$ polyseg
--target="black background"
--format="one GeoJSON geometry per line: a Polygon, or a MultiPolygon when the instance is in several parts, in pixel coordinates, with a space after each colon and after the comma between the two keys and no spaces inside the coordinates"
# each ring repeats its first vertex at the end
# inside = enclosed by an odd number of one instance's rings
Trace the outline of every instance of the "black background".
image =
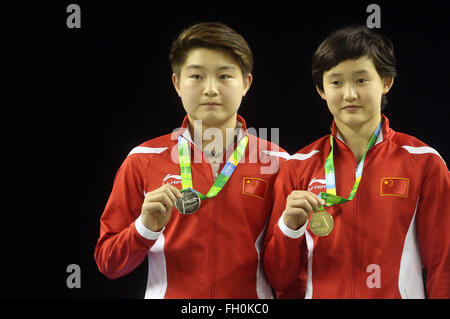
{"type": "MultiPolygon", "coordinates": [[[[2,193],[2,297],[53,298],[142,298],[145,290],[147,267],[146,261],[130,275],[111,281],[97,270],[93,254],[99,232],[99,220],[110,192],[116,171],[130,150],[146,140],[168,133],[180,125],[185,113],[172,85],[168,55],[171,43],[186,26],[205,21],[222,21],[243,35],[253,50],[255,62],[252,87],[244,99],[239,112],[246,120],[249,128],[279,128],[281,146],[290,154],[328,133],[332,118],[325,104],[315,92],[310,73],[311,56],[321,40],[336,28],[351,24],[366,24],[368,1],[314,2],[310,3],[273,1],[252,3],[239,1],[183,2],[140,2],[74,1],[15,2],[14,6],[2,8],[3,90],[1,107],[2,193]],[[69,289],[66,285],[66,266],[77,263],[81,268],[81,289],[69,289]],[[73,2],[81,6],[81,29],[68,29],[66,7],[73,2]]],[[[449,28],[450,5],[443,1],[385,3],[377,1],[381,8],[382,31],[394,42],[398,64],[398,76],[388,96],[389,103],[385,112],[395,130],[413,135],[437,150],[446,161],[450,160],[448,139],[450,77],[449,56],[449,28]]]]}

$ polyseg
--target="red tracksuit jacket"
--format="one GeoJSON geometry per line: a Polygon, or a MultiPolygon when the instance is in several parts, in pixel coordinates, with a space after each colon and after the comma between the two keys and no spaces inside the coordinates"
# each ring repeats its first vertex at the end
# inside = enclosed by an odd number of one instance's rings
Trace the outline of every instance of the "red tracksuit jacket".
{"type": "MultiPolygon", "coordinates": [[[[334,217],[334,229],[327,237],[320,237],[313,234],[306,225],[297,231],[290,230],[283,222],[281,216],[285,208],[287,195],[293,190],[307,190],[317,194],[325,189],[324,163],[330,151],[329,135],[318,140],[296,153],[281,169],[274,187],[275,203],[267,233],[264,263],[267,277],[280,297],[335,298],[450,298],[450,207],[447,202],[450,191],[450,176],[446,164],[436,151],[414,137],[396,132],[390,128],[388,119],[383,115],[384,124],[376,144],[367,152],[360,184],[354,199],[344,204],[334,205],[325,209],[334,217]],[[422,272],[422,264],[426,273],[426,281],[424,286],[422,272]]],[[[347,198],[354,184],[357,164],[352,152],[343,141],[335,138],[334,159],[337,195],[347,198]]],[[[333,122],[332,133],[336,138],[337,130],[333,122]]]]}
{"type": "MultiPolygon", "coordinates": [[[[120,277],[132,272],[147,256],[149,268],[145,298],[272,298],[272,291],[264,276],[260,254],[262,249],[265,231],[273,204],[272,188],[280,163],[289,155],[275,145],[249,134],[249,142],[244,156],[226,185],[215,198],[203,200],[199,209],[194,215],[182,215],[174,208],[171,219],[167,226],[159,233],[152,232],[142,224],[140,217],[144,194],[169,182],[181,190],[180,165],[172,160],[172,156],[178,161],[177,139],[179,134],[189,137],[186,117],[179,132],[152,139],[133,149],[123,163],[116,175],[112,191],[100,221],[100,236],[95,251],[95,258],[100,271],[110,278],[120,277]]],[[[205,195],[214,183],[212,168],[205,156],[200,164],[194,162],[194,156],[202,159],[203,152],[191,142],[191,165],[194,188],[205,195]]],[[[246,132],[245,121],[238,115],[238,120],[246,132]]],[[[220,170],[227,161],[224,157],[220,170]]]]}

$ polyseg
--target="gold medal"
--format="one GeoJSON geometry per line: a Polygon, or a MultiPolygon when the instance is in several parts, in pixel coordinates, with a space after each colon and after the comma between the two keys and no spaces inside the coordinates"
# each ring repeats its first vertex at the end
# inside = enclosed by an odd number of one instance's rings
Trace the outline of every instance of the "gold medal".
{"type": "Polygon", "coordinates": [[[326,236],[331,233],[332,230],[334,225],[333,217],[327,212],[324,210],[322,210],[316,213],[312,213],[309,226],[311,231],[316,235],[319,236],[326,236]]]}

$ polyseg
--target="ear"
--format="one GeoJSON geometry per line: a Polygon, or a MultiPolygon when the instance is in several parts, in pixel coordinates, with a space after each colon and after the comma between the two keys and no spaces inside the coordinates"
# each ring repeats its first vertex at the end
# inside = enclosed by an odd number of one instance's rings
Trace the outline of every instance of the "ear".
{"type": "Polygon", "coordinates": [[[387,94],[393,85],[394,81],[394,77],[386,77],[384,78],[383,79],[383,92],[382,90],[383,95],[387,94]]]}
{"type": "Polygon", "coordinates": [[[179,80],[174,72],[172,75],[172,82],[176,91],[177,91],[178,96],[181,97],[180,95],[179,80]]]}
{"type": "Polygon", "coordinates": [[[252,79],[252,74],[248,73],[247,77],[245,78],[244,79],[244,86],[243,95],[241,96],[245,96],[249,89],[252,83],[253,77],[252,79]]]}
{"type": "Polygon", "coordinates": [[[326,101],[326,96],[324,92],[322,92],[322,91],[316,84],[316,89],[318,93],[321,97],[322,99],[326,101]]]}

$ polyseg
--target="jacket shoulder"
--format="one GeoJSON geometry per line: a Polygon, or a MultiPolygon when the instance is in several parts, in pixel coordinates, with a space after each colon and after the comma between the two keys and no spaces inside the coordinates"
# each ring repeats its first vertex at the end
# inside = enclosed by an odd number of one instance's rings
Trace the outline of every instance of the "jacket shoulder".
{"type": "Polygon", "coordinates": [[[269,158],[277,158],[282,161],[290,159],[290,154],[283,149],[283,148],[276,144],[266,140],[262,138],[257,137],[251,134],[248,134],[249,138],[249,143],[250,149],[254,149],[258,151],[263,156],[269,158]]]}
{"type": "Polygon", "coordinates": [[[172,148],[170,147],[176,143],[176,138],[174,138],[172,134],[167,134],[162,136],[148,140],[135,147],[129,152],[128,156],[136,154],[151,156],[155,154],[161,154],[166,152],[172,148]]]}
{"type": "Polygon", "coordinates": [[[397,132],[391,140],[396,146],[413,158],[419,161],[423,161],[442,162],[446,165],[444,160],[438,152],[438,151],[433,148],[417,138],[413,136],[403,133],[397,132]]]}
{"type": "Polygon", "coordinates": [[[323,137],[302,148],[290,157],[290,161],[295,161],[293,162],[302,161],[307,161],[311,160],[316,161],[323,158],[326,151],[329,147],[329,134],[323,137]]]}

